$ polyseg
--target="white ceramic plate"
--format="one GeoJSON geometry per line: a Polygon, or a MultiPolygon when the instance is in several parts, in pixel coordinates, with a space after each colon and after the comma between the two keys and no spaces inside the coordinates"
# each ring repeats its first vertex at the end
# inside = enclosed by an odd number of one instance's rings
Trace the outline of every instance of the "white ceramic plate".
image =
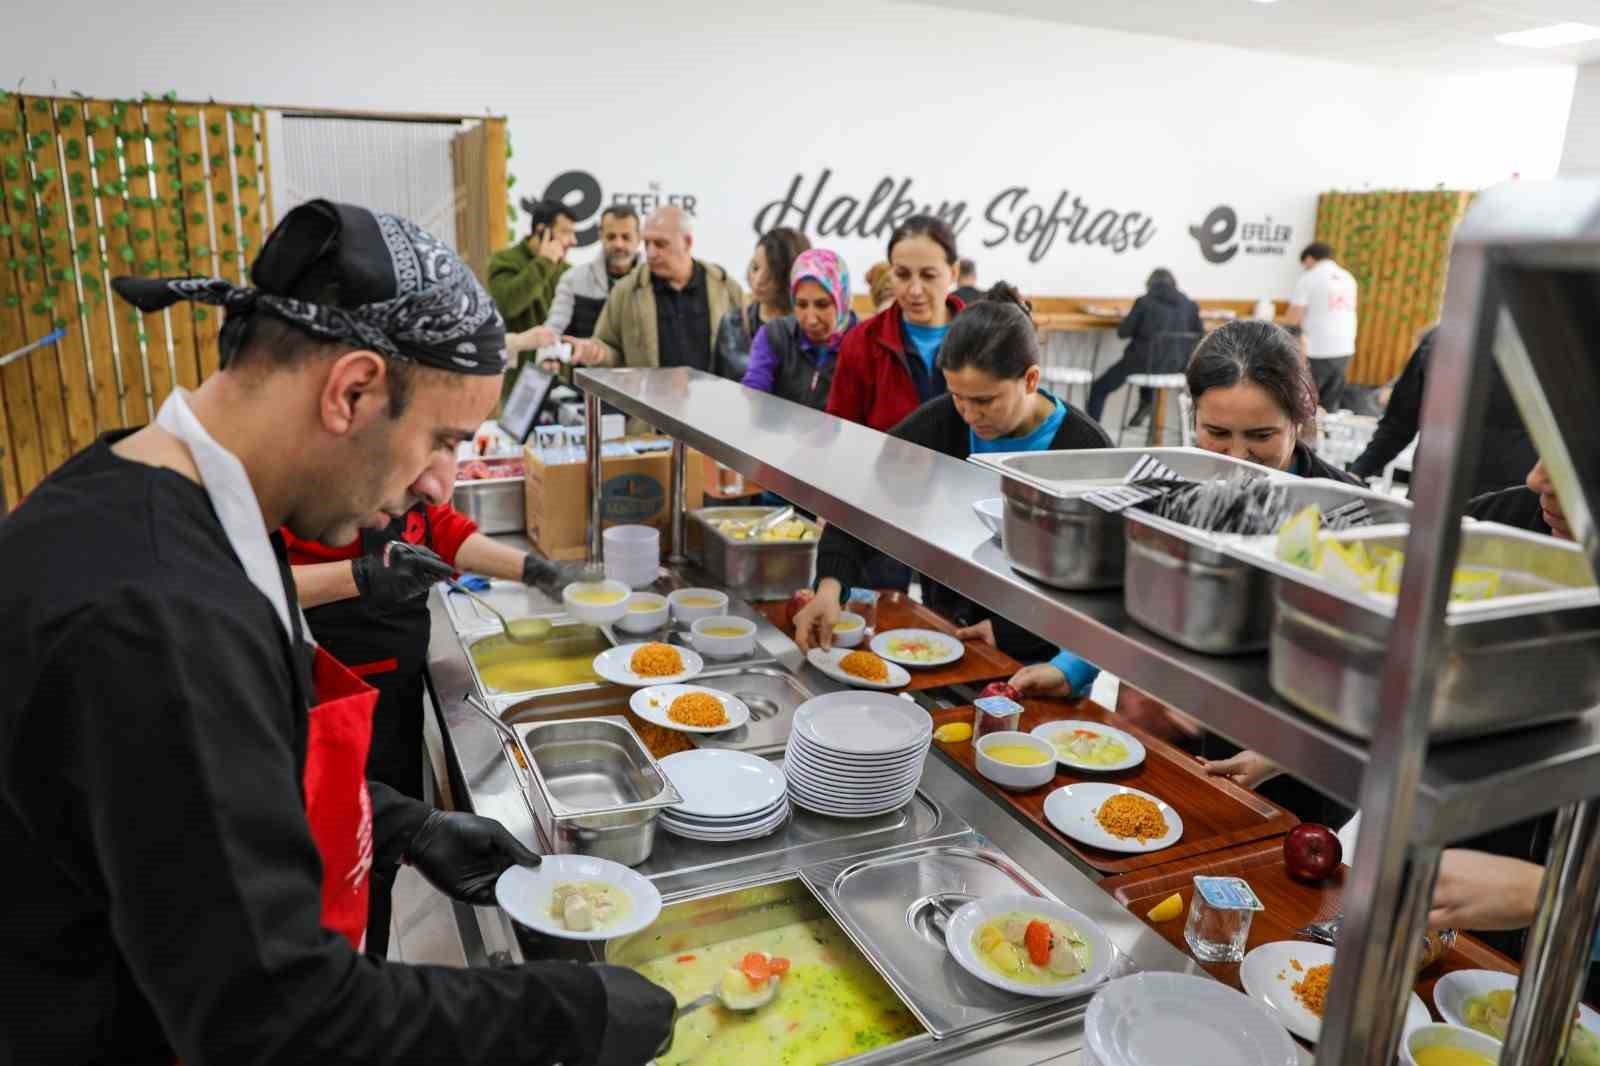
{"type": "MultiPolygon", "coordinates": [[[[1463,1017],[1466,1000],[1497,990],[1517,988],[1518,977],[1514,974],[1478,969],[1454,971],[1440,978],[1435,987],[1433,995],[1435,1005],[1446,1022],[1465,1028],[1471,1028],[1463,1017]]],[[[1600,1013],[1580,1002],[1579,1009],[1579,1024],[1600,1038],[1600,1013]]]]}
{"type": "Polygon", "coordinates": [[[793,732],[833,752],[864,755],[904,752],[910,748],[926,747],[931,743],[932,720],[925,710],[913,702],[884,694],[840,692],[815,697],[800,705],[793,716],[793,732]]]}
{"type": "Polygon", "coordinates": [[[919,775],[909,775],[892,783],[887,782],[879,786],[852,787],[848,788],[828,783],[821,783],[797,770],[791,768],[787,771],[791,794],[798,792],[806,794],[812,801],[845,807],[853,806],[860,807],[882,806],[888,796],[914,791],[920,781],[919,775]]]}
{"type": "Polygon", "coordinates": [[[945,938],[949,953],[961,967],[980,980],[1015,994],[1043,998],[1056,998],[1089,991],[1106,979],[1116,961],[1112,945],[1101,929],[1085,915],[1053,899],[1020,894],[975,899],[961,907],[948,922],[945,938]],[[1064,922],[1074,927],[1089,945],[1092,956],[1085,970],[1075,977],[1048,985],[1027,984],[1007,977],[984,964],[972,942],[980,928],[993,918],[1013,910],[1064,922]]]}
{"type": "Polygon", "coordinates": [[[1044,813],[1052,825],[1068,837],[1104,850],[1128,853],[1141,853],[1157,851],[1175,844],[1182,835],[1183,822],[1169,804],[1146,792],[1117,785],[1090,782],[1063,786],[1050,793],[1045,802],[1044,813]],[[1168,826],[1167,833],[1161,837],[1140,842],[1136,839],[1113,836],[1100,825],[1094,814],[1105,800],[1118,793],[1131,793],[1148,799],[1158,806],[1168,826]]]}
{"type": "Polygon", "coordinates": [[[782,799],[787,787],[784,775],[773,762],[748,753],[725,749],[701,748],[669,755],[659,761],[660,768],[684,798],[675,808],[689,815],[726,818],[754,814],[768,808],[782,799]]]}
{"type": "Polygon", "coordinates": [[[976,501],[971,505],[974,511],[989,530],[993,538],[998,541],[1002,536],[1005,502],[1003,496],[976,501]]]}
{"type": "Polygon", "coordinates": [[[791,800],[794,805],[817,814],[840,819],[858,820],[882,816],[899,809],[911,801],[915,794],[915,790],[901,796],[887,798],[875,807],[864,809],[844,809],[830,806],[820,801],[809,800],[799,793],[791,793],[791,800]]]}
{"type": "Polygon", "coordinates": [[[920,739],[900,752],[868,755],[856,753],[844,753],[823,747],[803,734],[791,733],[788,749],[822,768],[837,770],[852,774],[890,773],[925,759],[929,742],[920,739]]]}
{"type": "Polygon", "coordinates": [[[623,686],[639,688],[681,683],[689,680],[698,675],[704,668],[703,660],[697,653],[690,649],[672,645],[682,658],[684,670],[674,675],[655,677],[644,677],[633,672],[629,665],[633,655],[638,649],[645,646],[645,642],[615,646],[597,655],[593,663],[594,671],[604,679],[623,686]]]}
{"type": "Polygon", "coordinates": [[[1090,1001],[1084,1017],[1085,1057],[1106,1066],[1146,1066],[1151,1063],[1226,1063],[1230,1066],[1299,1066],[1300,1056],[1297,1046],[1272,1011],[1207,975],[1147,972],[1123,977],[1105,984],[1090,1001]]]}
{"type": "Polygon", "coordinates": [[[663,816],[660,820],[662,827],[677,835],[692,839],[714,842],[750,839],[770,834],[787,821],[791,809],[786,800],[779,808],[766,818],[731,829],[712,829],[697,823],[683,822],[663,816]]]}
{"type": "Polygon", "coordinates": [[[1078,729],[1087,730],[1118,741],[1127,748],[1128,755],[1117,763],[1103,765],[1078,762],[1058,749],[1056,753],[1058,764],[1080,771],[1109,773],[1125,770],[1139,765],[1146,759],[1146,751],[1142,743],[1130,734],[1097,722],[1076,720],[1062,720],[1043,724],[1031,729],[1031,735],[1053,742],[1052,737],[1058,733],[1070,733],[1078,729]]]}
{"type": "Polygon", "coordinates": [[[949,635],[934,630],[911,628],[878,632],[869,643],[870,650],[892,663],[915,668],[928,668],[941,666],[958,661],[965,655],[965,647],[962,642],[949,635]],[[897,645],[910,641],[925,643],[937,654],[933,658],[922,660],[909,657],[905,652],[896,650],[897,645]]]}
{"type": "Polygon", "coordinates": [[[661,897],[654,884],[634,870],[610,860],[578,855],[546,855],[538,868],[513,866],[502,872],[495,885],[496,899],[512,918],[525,926],[554,937],[590,941],[605,940],[637,932],[653,923],[661,911],[661,897]],[[626,912],[604,926],[584,932],[570,931],[549,912],[554,889],[562,883],[584,881],[601,882],[618,888],[628,896],[631,906],[626,912]]]}
{"type": "Polygon", "coordinates": [[[808,751],[792,746],[787,756],[790,766],[820,783],[859,787],[873,787],[888,786],[895,782],[920,776],[925,759],[919,756],[890,768],[847,768],[815,759],[808,751]]]}
{"type": "MultiPolygon", "coordinates": [[[[1261,945],[1249,952],[1240,965],[1240,980],[1250,997],[1274,1010],[1287,1028],[1296,1035],[1312,1043],[1319,1039],[1322,1019],[1307,1009],[1293,992],[1292,986],[1303,978],[1304,972],[1317,965],[1334,962],[1334,947],[1303,941],[1279,941],[1261,945]],[[1293,961],[1298,961],[1301,970],[1294,969],[1293,961]]],[[[1428,1024],[1432,1019],[1424,1002],[1413,992],[1409,998],[1402,1036],[1418,1026],[1428,1024]]]]}
{"type": "Polygon", "coordinates": [[[630,696],[629,707],[640,718],[667,729],[688,733],[720,733],[746,724],[750,717],[749,709],[740,699],[725,692],[693,685],[656,685],[637,690],[630,696]],[[691,692],[704,693],[716,699],[722,704],[727,720],[725,724],[711,727],[690,726],[672,720],[667,714],[673,702],[680,697],[691,692]]]}
{"type": "Polygon", "coordinates": [[[838,667],[839,660],[852,650],[835,647],[826,651],[814,647],[807,654],[807,662],[834,680],[853,687],[886,691],[901,688],[910,683],[910,674],[903,668],[892,662],[886,662],[888,680],[882,683],[867,680],[848,673],[838,667]]]}

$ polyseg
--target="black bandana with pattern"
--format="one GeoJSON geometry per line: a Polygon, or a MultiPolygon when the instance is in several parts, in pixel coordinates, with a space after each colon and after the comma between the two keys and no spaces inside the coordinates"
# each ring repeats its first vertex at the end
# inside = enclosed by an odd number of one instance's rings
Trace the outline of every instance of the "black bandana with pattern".
{"type": "Polygon", "coordinates": [[[500,374],[506,366],[505,325],[492,300],[462,260],[435,237],[403,218],[350,205],[315,199],[290,211],[269,236],[251,269],[252,286],[239,286],[220,278],[161,279],[121,277],[112,280],[116,293],[148,313],[188,300],[223,307],[230,320],[260,312],[271,314],[323,340],[355,344],[392,358],[459,373],[481,375],[500,374]]]}

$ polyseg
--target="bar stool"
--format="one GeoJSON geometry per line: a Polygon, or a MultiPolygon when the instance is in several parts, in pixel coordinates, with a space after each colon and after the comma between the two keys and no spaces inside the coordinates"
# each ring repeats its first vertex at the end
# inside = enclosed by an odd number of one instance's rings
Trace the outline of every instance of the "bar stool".
{"type": "Polygon", "coordinates": [[[1048,385],[1055,386],[1063,399],[1071,402],[1070,390],[1077,388],[1083,392],[1079,406],[1087,401],[1087,394],[1093,380],[1093,374],[1091,370],[1082,367],[1048,366],[1042,371],[1042,378],[1048,385]]]}
{"type": "Polygon", "coordinates": [[[1136,409],[1136,389],[1149,388],[1155,391],[1155,398],[1150,418],[1146,444],[1153,446],[1163,442],[1165,433],[1163,418],[1167,392],[1176,392],[1181,397],[1187,394],[1187,379],[1183,373],[1164,374],[1146,373],[1138,373],[1127,376],[1126,383],[1129,391],[1123,406],[1121,420],[1116,438],[1118,447],[1122,446],[1124,434],[1129,427],[1131,409],[1136,409]]]}

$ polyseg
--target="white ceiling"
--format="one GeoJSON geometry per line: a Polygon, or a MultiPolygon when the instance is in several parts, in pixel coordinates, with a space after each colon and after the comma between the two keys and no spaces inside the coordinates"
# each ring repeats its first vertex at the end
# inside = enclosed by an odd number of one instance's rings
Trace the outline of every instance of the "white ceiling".
{"type": "Polygon", "coordinates": [[[1545,64],[1577,64],[1600,59],[1600,41],[1553,49],[1533,49],[1497,44],[1493,36],[1568,21],[1600,26],[1600,0],[1279,0],[1271,4],[1246,0],[918,0],[938,7],[993,13],[1316,57],[1329,60],[1397,67],[1499,68],[1545,64]]]}

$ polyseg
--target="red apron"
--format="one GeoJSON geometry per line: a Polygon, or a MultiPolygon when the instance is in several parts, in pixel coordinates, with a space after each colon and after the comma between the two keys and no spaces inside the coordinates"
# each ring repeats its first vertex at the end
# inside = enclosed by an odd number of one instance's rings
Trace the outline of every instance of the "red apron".
{"type": "Polygon", "coordinates": [[[366,782],[366,765],[372,734],[372,720],[379,693],[318,646],[313,663],[314,698],[309,716],[303,786],[307,819],[322,862],[321,925],[346,937],[358,952],[364,948],[368,915],[369,877],[373,859],[372,809],[366,782]]]}

